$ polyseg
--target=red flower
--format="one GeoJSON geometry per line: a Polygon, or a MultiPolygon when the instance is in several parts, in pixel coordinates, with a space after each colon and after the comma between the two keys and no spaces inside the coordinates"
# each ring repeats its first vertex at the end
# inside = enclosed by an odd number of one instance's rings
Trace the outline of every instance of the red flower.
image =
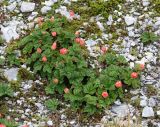
{"type": "Polygon", "coordinates": [[[145,67],[145,65],[144,64],[140,64],[140,68],[142,71],[145,67]]]}
{"type": "Polygon", "coordinates": [[[69,13],[72,18],[74,15],[74,11],[70,10],[70,11],[69,13]]]}
{"type": "Polygon", "coordinates": [[[3,124],[0,124],[0,127],[7,127],[3,124]]]}
{"type": "Polygon", "coordinates": [[[37,53],[41,54],[40,53],[42,52],[41,48],[37,48],[37,53]]]}
{"type": "Polygon", "coordinates": [[[56,32],[52,32],[52,36],[54,37],[58,34],[56,32]]]}
{"type": "Polygon", "coordinates": [[[68,53],[68,49],[64,48],[63,48],[61,49],[60,50],[60,54],[64,55],[68,53]]]}
{"type": "Polygon", "coordinates": [[[103,98],[107,98],[109,96],[107,92],[102,92],[102,96],[103,98]]]}
{"type": "Polygon", "coordinates": [[[134,72],[131,73],[131,78],[137,78],[138,77],[138,73],[134,72]]]}
{"type": "Polygon", "coordinates": [[[54,17],[53,15],[50,19],[51,23],[52,22],[54,21],[54,17]]]}
{"type": "Polygon", "coordinates": [[[69,93],[69,89],[67,88],[65,88],[64,91],[66,94],[69,93]]]}
{"type": "Polygon", "coordinates": [[[81,38],[79,43],[82,47],[83,46],[85,45],[85,41],[82,39],[81,38]]]}
{"type": "Polygon", "coordinates": [[[24,125],[21,127],[30,127],[28,125],[24,125]]]}
{"type": "Polygon", "coordinates": [[[43,56],[42,59],[43,62],[47,62],[47,60],[46,56],[43,56]]]}
{"type": "Polygon", "coordinates": [[[117,81],[115,84],[116,87],[118,88],[122,87],[122,82],[121,81],[117,81]]]}
{"type": "Polygon", "coordinates": [[[59,80],[56,78],[54,78],[53,81],[54,84],[58,84],[59,80]]]}
{"type": "Polygon", "coordinates": [[[80,32],[78,31],[76,31],[75,34],[77,36],[79,36],[80,32]]]}
{"type": "Polygon", "coordinates": [[[40,23],[38,22],[43,22],[43,18],[42,17],[38,17],[37,22],[40,23]]]}
{"type": "Polygon", "coordinates": [[[58,43],[54,42],[51,47],[52,50],[55,50],[57,48],[57,44],[58,43]]]}
{"type": "Polygon", "coordinates": [[[81,38],[80,40],[80,38],[76,38],[75,41],[75,42],[80,43],[81,38]]]}
{"type": "Polygon", "coordinates": [[[104,53],[106,53],[108,49],[107,47],[103,46],[102,48],[101,46],[101,51],[104,53]]]}

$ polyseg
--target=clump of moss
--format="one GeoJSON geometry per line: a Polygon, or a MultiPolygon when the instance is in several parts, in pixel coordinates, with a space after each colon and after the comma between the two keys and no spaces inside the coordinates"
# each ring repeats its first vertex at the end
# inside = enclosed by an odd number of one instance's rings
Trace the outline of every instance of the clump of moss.
{"type": "Polygon", "coordinates": [[[18,71],[18,79],[21,80],[33,80],[34,78],[33,74],[30,72],[25,68],[20,68],[18,71]]]}
{"type": "Polygon", "coordinates": [[[156,88],[152,85],[148,85],[147,88],[147,92],[148,96],[153,96],[158,94],[158,92],[156,88]]]}
{"type": "Polygon", "coordinates": [[[4,44],[3,43],[3,39],[0,35],[0,45],[4,44]]]}
{"type": "Polygon", "coordinates": [[[160,0],[151,0],[152,5],[153,3],[153,9],[156,10],[154,11],[158,13],[159,16],[160,8],[160,0]]]}

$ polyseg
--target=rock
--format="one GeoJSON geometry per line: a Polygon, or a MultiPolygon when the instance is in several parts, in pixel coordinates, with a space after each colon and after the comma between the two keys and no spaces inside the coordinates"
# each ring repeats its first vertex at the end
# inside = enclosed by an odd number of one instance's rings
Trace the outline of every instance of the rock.
{"type": "Polygon", "coordinates": [[[134,17],[130,16],[128,16],[128,15],[124,17],[125,21],[125,22],[128,26],[133,24],[137,21],[136,20],[134,17]]]}
{"type": "Polygon", "coordinates": [[[113,21],[112,15],[109,15],[107,23],[107,25],[112,25],[113,21]]]}
{"type": "Polygon", "coordinates": [[[103,31],[104,31],[104,27],[103,24],[98,21],[97,24],[100,30],[103,31]]]}
{"type": "Polygon", "coordinates": [[[156,102],[155,99],[151,98],[148,100],[148,104],[151,108],[152,107],[156,106],[156,102]]]}
{"type": "Polygon", "coordinates": [[[31,2],[22,2],[20,10],[22,11],[20,12],[32,12],[35,8],[35,3],[31,2]]]}
{"type": "Polygon", "coordinates": [[[17,25],[20,23],[18,21],[14,21],[14,20],[7,23],[9,24],[5,27],[1,25],[0,26],[1,30],[3,35],[1,36],[7,41],[5,42],[9,42],[13,39],[15,39],[19,38],[19,35],[16,30],[17,29],[17,25]]]}
{"type": "Polygon", "coordinates": [[[45,6],[41,8],[42,15],[43,14],[45,14],[52,9],[52,8],[48,6],[45,6]]]}
{"type": "Polygon", "coordinates": [[[5,70],[4,75],[8,80],[9,81],[16,81],[17,80],[18,68],[12,68],[5,70]]]}
{"type": "Polygon", "coordinates": [[[58,1],[56,0],[47,0],[49,1],[45,1],[44,5],[45,3],[45,5],[50,7],[51,6],[58,1]]]}
{"type": "Polygon", "coordinates": [[[142,5],[145,7],[149,5],[151,3],[147,0],[142,0],[142,5]]]}
{"type": "Polygon", "coordinates": [[[7,5],[7,10],[12,11],[16,8],[17,4],[15,1],[14,3],[13,3],[8,6],[7,5]]]}
{"type": "Polygon", "coordinates": [[[87,46],[90,46],[88,47],[93,46],[97,44],[97,42],[93,40],[88,39],[90,40],[87,40],[85,41],[87,46]]]}
{"type": "Polygon", "coordinates": [[[128,115],[129,111],[129,109],[127,105],[125,104],[123,104],[119,106],[112,106],[111,110],[112,112],[117,114],[118,117],[124,117],[128,115]]]}
{"type": "Polygon", "coordinates": [[[48,122],[47,120],[47,125],[52,126],[53,124],[53,123],[50,119],[48,122]]]}
{"type": "Polygon", "coordinates": [[[141,100],[140,102],[140,106],[143,107],[147,106],[147,101],[145,100],[141,100]]]}
{"type": "Polygon", "coordinates": [[[160,116],[160,109],[158,112],[157,110],[157,115],[160,116]]]}
{"type": "Polygon", "coordinates": [[[153,117],[154,116],[154,112],[152,107],[150,107],[146,106],[145,108],[144,106],[142,113],[142,117],[153,117]]]}

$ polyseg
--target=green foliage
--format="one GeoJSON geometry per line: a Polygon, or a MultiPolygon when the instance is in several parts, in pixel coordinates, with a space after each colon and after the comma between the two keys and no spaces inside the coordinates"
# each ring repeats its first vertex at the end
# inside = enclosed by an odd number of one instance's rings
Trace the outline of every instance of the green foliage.
{"type": "Polygon", "coordinates": [[[3,39],[0,34],[0,45],[4,44],[3,43],[3,39]]]}
{"type": "Polygon", "coordinates": [[[0,66],[3,66],[5,63],[5,59],[0,57],[0,66]]]}
{"type": "Polygon", "coordinates": [[[153,8],[157,13],[159,16],[160,8],[160,0],[151,0],[152,5],[153,3],[153,8]]]}
{"type": "Polygon", "coordinates": [[[47,100],[45,103],[45,105],[49,108],[47,109],[53,110],[53,111],[57,109],[57,107],[59,104],[59,102],[55,99],[54,98],[47,100]]]}
{"type": "Polygon", "coordinates": [[[20,68],[18,71],[18,78],[21,80],[33,80],[34,78],[33,74],[30,72],[25,68],[20,68]]]}
{"type": "Polygon", "coordinates": [[[17,127],[19,125],[14,122],[13,121],[0,118],[0,123],[5,125],[7,127],[17,127]]]}
{"type": "MultiPolygon", "coordinates": [[[[24,62],[36,73],[40,75],[43,79],[47,79],[48,86],[45,89],[47,94],[50,95],[58,93],[59,96],[70,102],[72,108],[86,113],[90,115],[101,111],[109,105],[113,103],[117,98],[123,98],[123,92],[124,88],[132,87],[137,88],[140,84],[139,78],[131,78],[131,73],[134,71],[140,74],[140,72],[136,70],[133,70],[128,67],[128,64],[123,56],[118,55],[111,53],[107,53],[100,56],[98,60],[100,67],[93,68],[89,65],[88,52],[85,47],[75,42],[75,35],[67,31],[66,26],[68,23],[64,17],[53,20],[54,22],[47,20],[43,25],[36,29],[30,34],[22,39],[18,45],[22,50],[22,55],[25,60],[24,62]],[[61,48],[66,48],[68,52],[63,55],[59,52],[61,48]],[[123,85],[119,88],[115,87],[115,83],[118,81],[121,81],[123,85]],[[105,91],[110,95],[106,98],[102,97],[102,94],[105,91]],[[57,45],[55,49],[51,49],[53,42],[56,42],[57,45]],[[58,34],[53,37],[51,32],[55,32],[58,34]],[[47,58],[44,62],[42,59],[44,56],[47,58]],[[38,48],[41,48],[40,52],[36,52],[38,48]],[[100,68],[103,71],[99,71],[100,68]]],[[[54,110],[60,105],[56,99],[51,99],[46,101],[46,105],[49,109],[54,110]]]]}
{"type": "Polygon", "coordinates": [[[11,96],[12,98],[13,94],[13,91],[11,87],[7,84],[3,83],[0,83],[0,97],[5,96],[11,96]]]}
{"type": "Polygon", "coordinates": [[[150,32],[145,32],[141,35],[141,39],[144,44],[148,44],[159,40],[160,38],[160,37],[156,36],[154,33],[150,32]]]}

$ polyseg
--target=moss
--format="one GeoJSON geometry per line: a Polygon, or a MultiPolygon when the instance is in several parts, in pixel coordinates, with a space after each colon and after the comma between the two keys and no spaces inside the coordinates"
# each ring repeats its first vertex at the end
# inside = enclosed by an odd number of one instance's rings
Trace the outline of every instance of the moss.
{"type": "Polygon", "coordinates": [[[151,2],[153,5],[153,9],[158,15],[159,16],[160,16],[160,12],[159,14],[160,10],[160,0],[151,0],[151,2]]]}
{"type": "Polygon", "coordinates": [[[16,91],[17,90],[19,90],[20,86],[20,82],[18,81],[11,81],[10,84],[12,89],[16,91]]]}
{"type": "Polygon", "coordinates": [[[18,71],[18,79],[21,80],[33,80],[34,78],[33,74],[26,69],[24,68],[20,68],[18,71]]]}
{"type": "Polygon", "coordinates": [[[0,45],[4,44],[3,43],[3,39],[0,35],[0,45]]]}
{"type": "Polygon", "coordinates": [[[138,98],[134,100],[131,102],[132,105],[138,108],[140,108],[140,100],[142,99],[138,98]]]}
{"type": "Polygon", "coordinates": [[[158,92],[156,88],[152,85],[148,85],[147,88],[147,95],[149,96],[153,96],[158,94],[158,92]]]}
{"type": "Polygon", "coordinates": [[[8,112],[8,108],[6,104],[2,101],[0,101],[0,113],[2,114],[6,114],[8,112]]]}

